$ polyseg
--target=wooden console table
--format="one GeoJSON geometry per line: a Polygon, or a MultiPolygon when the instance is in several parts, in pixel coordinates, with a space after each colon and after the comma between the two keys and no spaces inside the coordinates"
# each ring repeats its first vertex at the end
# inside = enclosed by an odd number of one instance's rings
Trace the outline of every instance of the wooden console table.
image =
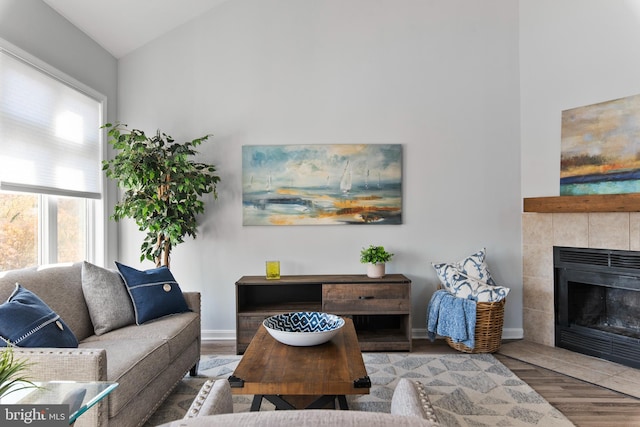
{"type": "Polygon", "coordinates": [[[321,311],[351,318],[355,327],[361,351],[411,351],[411,280],[401,274],[390,274],[378,279],[373,279],[363,275],[307,275],[283,276],[278,280],[268,280],[263,276],[243,276],[236,283],[236,353],[243,354],[264,319],[275,314],[299,311],[321,311]]]}

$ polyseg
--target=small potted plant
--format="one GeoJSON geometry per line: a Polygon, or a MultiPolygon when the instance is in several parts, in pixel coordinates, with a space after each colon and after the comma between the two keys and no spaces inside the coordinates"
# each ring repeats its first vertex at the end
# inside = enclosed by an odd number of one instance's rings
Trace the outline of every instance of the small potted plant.
{"type": "Polygon", "coordinates": [[[0,351],[0,398],[19,390],[30,388],[38,388],[38,386],[31,382],[24,374],[25,371],[29,365],[24,361],[15,359],[12,348],[10,347],[5,347],[4,350],[0,351]]]}
{"type": "Polygon", "coordinates": [[[364,248],[361,250],[360,259],[361,263],[368,264],[367,269],[367,276],[371,278],[382,278],[385,274],[385,263],[391,260],[394,254],[386,251],[383,246],[370,245],[368,248],[364,248]]]}

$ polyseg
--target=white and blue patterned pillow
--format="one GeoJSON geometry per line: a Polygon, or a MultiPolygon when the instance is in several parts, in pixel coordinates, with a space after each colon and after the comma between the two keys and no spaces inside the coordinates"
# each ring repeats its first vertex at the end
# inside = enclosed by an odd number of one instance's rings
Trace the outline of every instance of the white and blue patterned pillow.
{"type": "Polygon", "coordinates": [[[496,285],[490,285],[468,276],[460,272],[456,272],[451,275],[448,284],[447,290],[458,298],[471,299],[480,302],[496,302],[505,299],[511,289],[496,285]]]}
{"type": "Polygon", "coordinates": [[[461,272],[456,268],[454,264],[446,263],[442,263],[436,264],[432,264],[443,287],[445,289],[452,293],[451,287],[451,283],[453,283],[453,276],[461,272]]]}
{"type": "Polygon", "coordinates": [[[482,249],[457,263],[455,263],[457,269],[469,277],[473,278],[492,286],[496,285],[496,284],[490,273],[486,261],[485,263],[486,251],[484,247],[482,249]]]}
{"type": "Polygon", "coordinates": [[[476,279],[489,285],[496,285],[496,283],[492,277],[485,261],[485,248],[484,248],[460,261],[452,263],[433,263],[433,265],[443,286],[447,288],[448,275],[452,274],[451,269],[462,273],[469,277],[476,279]]]}
{"type": "Polygon", "coordinates": [[[434,263],[432,264],[443,287],[451,293],[459,297],[464,298],[473,299],[479,302],[496,302],[506,297],[509,292],[509,288],[498,286],[492,277],[485,261],[485,248],[458,262],[452,263],[434,263]]]}

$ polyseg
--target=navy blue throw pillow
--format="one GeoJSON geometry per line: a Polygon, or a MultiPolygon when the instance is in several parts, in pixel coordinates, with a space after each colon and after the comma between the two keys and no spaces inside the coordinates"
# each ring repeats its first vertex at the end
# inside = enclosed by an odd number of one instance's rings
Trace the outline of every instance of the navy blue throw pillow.
{"type": "Polygon", "coordinates": [[[167,266],[143,271],[115,262],[118,269],[126,285],[134,306],[136,322],[139,325],[151,320],[168,315],[190,311],[187,305],[181,290],[167,266]]]}
{"type": "Polygon", "coordinates": [[[0,305],[0,347],[5,347],[9,344],[21,347],[43,347],[66,348],[78,348],[78,341],[74,334],[60,317],[48,305],[32,292],[16,283],[16,288],[7,301],[0,305]]]}

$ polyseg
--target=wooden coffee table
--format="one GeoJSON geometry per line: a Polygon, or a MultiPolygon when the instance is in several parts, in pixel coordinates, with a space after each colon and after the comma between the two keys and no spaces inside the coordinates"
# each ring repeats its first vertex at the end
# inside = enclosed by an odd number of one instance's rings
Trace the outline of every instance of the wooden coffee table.
{"type": "Polygon", "coordinates": [[[306,347],[298,347],[282,344],[271,337],[265,328],[261,325],[229,380],[233,394],[254,394],[251,411],[259,411],[263,397],[274,404],[277,409],[315,409],[330,406],[334,407],[336,400],[340,409],[348,409],[345,395],[360,394],[368,394],[371,384],[365,367],[352,320],[345,317],[345,324],[332,340],[321,345],[306,347]]]}

